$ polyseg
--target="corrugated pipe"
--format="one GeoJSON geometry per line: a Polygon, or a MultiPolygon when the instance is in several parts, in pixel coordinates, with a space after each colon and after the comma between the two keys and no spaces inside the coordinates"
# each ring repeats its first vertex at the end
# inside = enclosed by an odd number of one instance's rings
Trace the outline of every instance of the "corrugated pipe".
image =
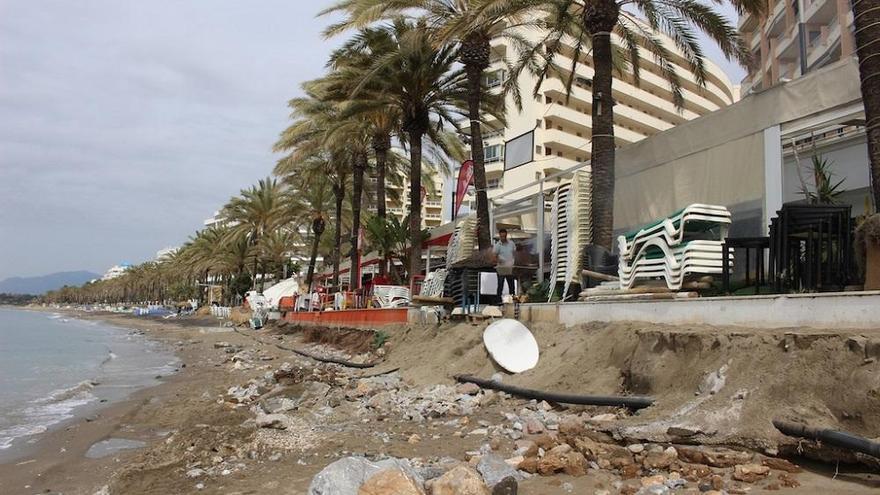
{"type": "Polygon", "coordinates": [[[816,428],[801,424],[787,422],[780,420],[773,420],[772,422],[775,428],[785,435],[810,439],[820,441],[830,445],[858,452],[880,458],[880,442],[877,442],[843,432],[828,429],[816,428]]]}
{"type": "Polygon", "coordinates": [[[558,393],[522,388],[503,384],[496,381],[482,379],[468,375],[457,375],[455,380],[465,383],[474,383],[482,388],[502,391],[517,396],[532,399],[558,403],[585,405],[626,407],[634,410],[648,407],[652,405],[654,401],[652,397],[636,396],[601,396],[579,395],[558,393]]]}

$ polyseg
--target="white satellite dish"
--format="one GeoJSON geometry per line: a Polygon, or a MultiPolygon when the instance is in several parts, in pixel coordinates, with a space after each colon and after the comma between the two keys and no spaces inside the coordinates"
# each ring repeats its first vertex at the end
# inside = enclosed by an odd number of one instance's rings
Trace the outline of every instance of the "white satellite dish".
{"type": "Polygon", "coordinates": [[[502,319],[493,323],[486,328],[483,335],[484,344],[494,361],[509,372],[518,373],[534,368],[538,364],[539,352],[538,344],[529,329],[517,320],[509,319],[502,319]]]}

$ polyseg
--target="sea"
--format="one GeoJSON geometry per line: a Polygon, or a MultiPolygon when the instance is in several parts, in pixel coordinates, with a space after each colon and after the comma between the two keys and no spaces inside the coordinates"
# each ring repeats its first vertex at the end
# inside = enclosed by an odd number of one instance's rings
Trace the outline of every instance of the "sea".
{"type": "Polygon", "coordinates": [[[65,315],[34,311],[0,308],[0,458],[14,457],[17,450],[36,441],[40,434],[70,419],[90,414],[108,403],[123,399],[138,389],[158,384],[161,377],[173,373],[179,363],[171,351],[158,342],[148,339],[140,332],[91,320],[82,320],[65,315]]]}

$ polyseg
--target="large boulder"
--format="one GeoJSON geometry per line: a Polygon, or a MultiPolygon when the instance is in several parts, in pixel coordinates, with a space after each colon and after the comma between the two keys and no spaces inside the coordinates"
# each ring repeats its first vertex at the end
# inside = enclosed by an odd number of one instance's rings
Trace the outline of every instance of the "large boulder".
{"type": "Polygon", "coordinates": [[[466,465],[460,465],[431,482],[431,495],[490,495],[490,491],[480,476],[478,472],[471,467],[466,465]]]}
{"type": "Polygon", "coordinates": [[[380,471],[398,468],[421,486],[423,480],[412,468],[408,460],[392,458],[374,462],[362,457],[346,457],[333,462],[313,477],[307,495],[358,495],[360,487],[370,478],[380,471]]]}
{"type": "Polygon", "coordinates": [[[477,465],[477,469],[490,489],[507,477],[512,477],[517,480],[521,480],[522,476],[518,473],[516,469],[509,464],[500,456],[493,454],[487,454],[482,457],[477,465]]]}
{"type": "Polygon", "coordinates": [[[371,476],[358,490],[358,495],[425,495],[420,482],[415,480],[400,468],[393,468],[380,471],[371,476]]]}

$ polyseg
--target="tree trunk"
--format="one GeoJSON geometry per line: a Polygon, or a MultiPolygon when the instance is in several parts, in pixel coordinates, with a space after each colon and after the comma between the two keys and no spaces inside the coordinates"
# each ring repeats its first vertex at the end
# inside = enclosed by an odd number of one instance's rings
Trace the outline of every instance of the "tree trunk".
{"type": "Polygon", "coordinates": [[[311,231],[313,235],[313,243],[308,270],[307,279],[308,292],[311,293],[313,289],[313,281],[316,263],[317,254],[321,237],[325,229],[325,223],[322,216],[319,212],[312,222],[311,231]]]}
{"type": "Polygon", "coordinates": [[[422,152],[422,140],[423,132],[419,130],[411,130],[409,134],[410,156],[410,214],[409,218],[410,240],[409,280],[411,284],[415,276],[420,275],[421,265],[422,242],[421,233],[421,174],[422,152]]]}
{"type": "Polygon", "coordinates": [[[335,227],[334,238],[333,261],[333,274],[332,283],[333,287],[338,289],[339,283],[339,269],[341,254],[341,245],[342,213],[344,197],[344,188],[342,184],[333,184],[333,190],[336,202],[335,205],[335,227]]]}
{"type": "Polygon", "coordinates": [[[619,14],[619,7],[611,0],[602,0],[585,9],[584,21],[586,30],[592,34],[594,70],[593,85],[591,155],[592,191],[592,242],[612,250],[613,222],[615,147],[613,121],[612,73],[613,69],[610,33],[616,24],[619,14]]]}
{"type": "Polygon", "coordinates": [[[367,164],[367,157],[366,152],[357,152],[354,159],[353,168],[352,213],[352,222],[350,238],[350,261],[351,263],[349,272],[350,282],[350,290],[357,290],[360,286],[360,260],[358,243],[360,230],[361,202],[363,187],[364,175],[367,164]]]}
{"type": "MultiPolygon", "coordinates": [[[[385,190],[385,185],[388,151],[390,148],[390,136],[386,133],[377,133],[373,138],[372,146],[375,154],[376,162],[376,177],[377,181],[376,188],[377,216],[384,221],[387,217],[385,190]]],[[[384,259],[379,265],[379,275],[383,277],[387,276],[387,261],[384,259]]]]}
{"type": "Polygon", "coordinates": [[[486,188],[487,184],[485,166],[485,160],[480,121],[480,101],[483,70],[478,68],[466,67],[468,83],[468,104],[470,123],[471,145],[471,152],[473,164],[473,175],[476,194],[477,220],[477,238],[479,251],[483,251],[491,248],[491,233],[489,221],[489,206],[486,188]]]}
{"type": "Polygon", "coordinates": [[[880,40],[880,0],[854,0],[852,4],[854,19],[856,50],[858,56],[861,84],[861,89],[866,117],[866,128],[871,184],[875,211],[880,211],[880,40]]]}

